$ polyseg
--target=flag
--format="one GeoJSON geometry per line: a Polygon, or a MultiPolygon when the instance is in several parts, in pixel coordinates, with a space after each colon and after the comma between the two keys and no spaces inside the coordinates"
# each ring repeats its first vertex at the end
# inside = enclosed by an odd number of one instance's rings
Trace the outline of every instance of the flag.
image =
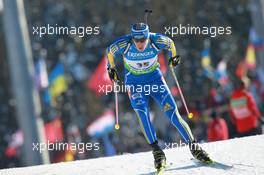
{"type": "Polygon", "coordinates": [[[105,88],[107,86],[112,86],[112,83],[108,75],[107,68],[107,58],[105,55],[102,60],[91,77],[87,84],[88,88],[92,90],[99,96],[105,94],[105,88]],[[100,87],[104,87],[104,88],[100,88],[100,87]]]}
{"type": "Polygon", "coordinates": [[[254,49],[259,50],[263,49],[264,47],[264,42],[262,38],[260,38],[255,29],[256,28],[251,28],[250,31],[249,36],[249,40],[252,45],[253,45],[254,49]]]}
{"type": "Polygon", "coordinates": [[[163,74],[164,74],[168,71],[167,70],[165,59],[164,55],[162,52],[158,54],[158,61],[160,65],[160,69],[163,74]]]}
{"type": "Polygon", "coordinates": [[[202,56],[202,58],[201,63],[203,68],[206,68],[211,66],[211,59],[209,53],[209,49],[204,49],[201,54],[202,56]]]}
{"type": "Polygon", "coordinates": [[[92,137],[96,138],[101,137],[106,134],[110,132],[114,129],[115,120],[114,116],[114,112],[110,109],[105,112],[97,119],[91,124],[87,127],[87,134],[91,136],[92,137]]]}
{"type": "Polygon", "coordinates": [[[253,46],[253,44],[249,43],[247,47],[246,55],[245,60],[246,68],[250,70],[255,70],[256,66],[256,57],[255,50],[253,46]]]}
{"type": "MultiPolygon", "coordinates": [[[[49,83],[50,85],[48,89],[48,94],[50,97],[51,103],[52,105],[56,105],[56,97],[57,97],[62,93],[66,91],[67,91],[68,87],[66,81],[64,72],[64,68],[62,64],[60,63],[58,63],[52,71],[50,75],[49,76],[49,83]]],[[[46,97],[47,99],[49,98],[47,97],[46,97]]]]}
{"type": "Polygon", "coordinates": [[[228,84],[229,80],[228,75],[226,70],[227,64],[225,60],[222,60],[218,63],[217,68],[215,72],[215,78],[218,82],[220,85],[224,86],[228,84]]]}
{"type": "Polygon", "coordinates": [[[201,59],[201,63],[203,70],[203,74],[207,77],[213,79],[214,76],[213,73],[214,75],[213,71],[214,71],[211,65],[211,60],[209,52],[209,49],[207,48],[203,50],[201,54],[202,58],[201,59]]]}
{"type": "Polygon", "coordinates": [[[62,123],[60,118],[58,117],[52,121],[45,124],[45,132],[47,141],[51,142],[49,143],[54,143],[58,141],[62,141],[64,136],[63,137],[62,123]]]}
{"type": "Polygon", "coordinates": [[[49,84],[48,79],[48,75],[47,70],[46,63],[44,58],[40,58],[35,65],[35,82],[38,89],[42,89],[47,88],[49,84]]]}

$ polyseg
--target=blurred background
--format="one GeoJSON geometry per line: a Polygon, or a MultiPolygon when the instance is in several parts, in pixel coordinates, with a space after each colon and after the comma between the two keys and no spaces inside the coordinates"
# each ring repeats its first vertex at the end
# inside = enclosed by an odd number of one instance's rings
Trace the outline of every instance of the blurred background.
{"type": "MultiPolygon", "coordinates": [[[[150,149],[141,132],[134,112],[131,107],[126,93],[119,93],[119,108],[120,130],[114,130],[115,115],[114,100],[114,94],[106,95],[97,91],[99,85],[111,85],[111,81],[107,78],[105,51],[108,45],[117,38],[130,32],[130,27],[133,23],[143,21],[144,9],[152,9],[153,13],[149,17],[148,22],[152,32],[165,33],[164,27],[184,25],[199,26],[231,26],[232,34],[213,37],[205,35],[178,35],[172,38],[175,42],[178,52],[182,57],[181,65],[176,68],[176,72],[190,111],[194,114],[194,118],[188,119],[180,98],[179,92],[167,66],[167,60],[166,53],[159,55],[162,70],[179,108],[181,115],[188,123],[198,141],[203,142],[220,140],[262,133],[261,129],[261,115],[264,111],[264,45],[263,41],[264,33],[264,0],[233,0],[225,1],[217,0],[213,1],[207,0],[169,0],[165,1],[137,0],[100,0],[94,1],[88,0],[0,0],[0,168],[26,166],[51,162],[70,161],[146,151],[150,149]],[[251,117],[257,118],[257,123],[247,131],[238,130],[236,115],[232,109],[232,98],[236,98],[233,93],[243,85],[253,101],[249,107],[253,112],[251,117]],[[82,37],[75,35],[45,35],[41,37],[33,34],[33,27],[49,25],[56,26],[99,26],[99,35],[86,35],[82,37]],[[71,150],[49,151],[41,155],[33,150],[33,142],[48,141],[52,143],[62,142],[67,143],[100,143],[100,149],[81,152],[71,150]]],[[[176,130],[155,103],[151,101],[151,117],[161,144],[179,142],[180,138],[176,130]]],[[[122,59],[116,59],[118,64],[118,71],[122,78],[123,68],[122,59]]]]}

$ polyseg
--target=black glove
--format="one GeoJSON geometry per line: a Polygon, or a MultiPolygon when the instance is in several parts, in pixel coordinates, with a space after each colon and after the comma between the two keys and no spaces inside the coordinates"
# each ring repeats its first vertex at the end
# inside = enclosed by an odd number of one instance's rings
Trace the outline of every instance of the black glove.
{"type": "Polygon", "coordinates": [[[117,82],[121,81],[120,80],[116,69],[115,68],[111,68],[109,67],[106,69],[108,70],[108,74],[111,80],[117,82]]]}
{"type": "Polygon", "coordinates": [[[180,64],[181,57],[178,55],[174,56],[176,57],[171,57],[169,60],[169,65],[171,65],[175,67],[176,66],[179,64],[180,64]]]}

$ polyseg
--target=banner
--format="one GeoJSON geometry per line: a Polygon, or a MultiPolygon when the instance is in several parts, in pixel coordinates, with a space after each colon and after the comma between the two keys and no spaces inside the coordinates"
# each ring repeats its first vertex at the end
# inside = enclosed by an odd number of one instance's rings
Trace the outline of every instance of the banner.
{"type": "Polygon", "coordinates": [[[101,137],[106,134],[110,132],[114,129],[115,120],[114,116],[114,112],[113,111],[109,109],[100,116],[100,117],[87,127],[87,134],[91,136],[92,137],[96,138],[101,137]]]}
{"type": "Polygon", "coordinates": [[[100,96],[104,94],[105,92],[102,91],[100,87],[109,86],[109,85],[112,86],[112,83],[108,75],[107,68],[107,59],[105,55],[102,60],[94,72],[87,84],[88,88],[95,92],[98,96],[100,96]]]}

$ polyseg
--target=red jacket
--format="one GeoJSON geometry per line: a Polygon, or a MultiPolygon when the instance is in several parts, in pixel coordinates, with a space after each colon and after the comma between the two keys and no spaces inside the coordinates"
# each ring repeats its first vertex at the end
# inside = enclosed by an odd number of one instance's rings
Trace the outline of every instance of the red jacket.
{"type": "Polygon", "coordinates": [[[215,118],[209,125],[207,131],[208,136],[208,140],[209,142],[214,141],[225,140],[229,138],[228,128],[226,123],[225,120],[219,117],[215,118]]]}
{"type": "Polygon", "coordinates": [[[236,127],[238,132],[241,133],[246,132],[253,129],[257,127],[258,123],[258,119],[260,118],[260,113],[258,109],[254,99],[251,94],[245,90],[241,89],[240,89],[233,91],[233,92],[231,96],[231,101],[229,106],[230,110],[231,118],[236,127]]]}

